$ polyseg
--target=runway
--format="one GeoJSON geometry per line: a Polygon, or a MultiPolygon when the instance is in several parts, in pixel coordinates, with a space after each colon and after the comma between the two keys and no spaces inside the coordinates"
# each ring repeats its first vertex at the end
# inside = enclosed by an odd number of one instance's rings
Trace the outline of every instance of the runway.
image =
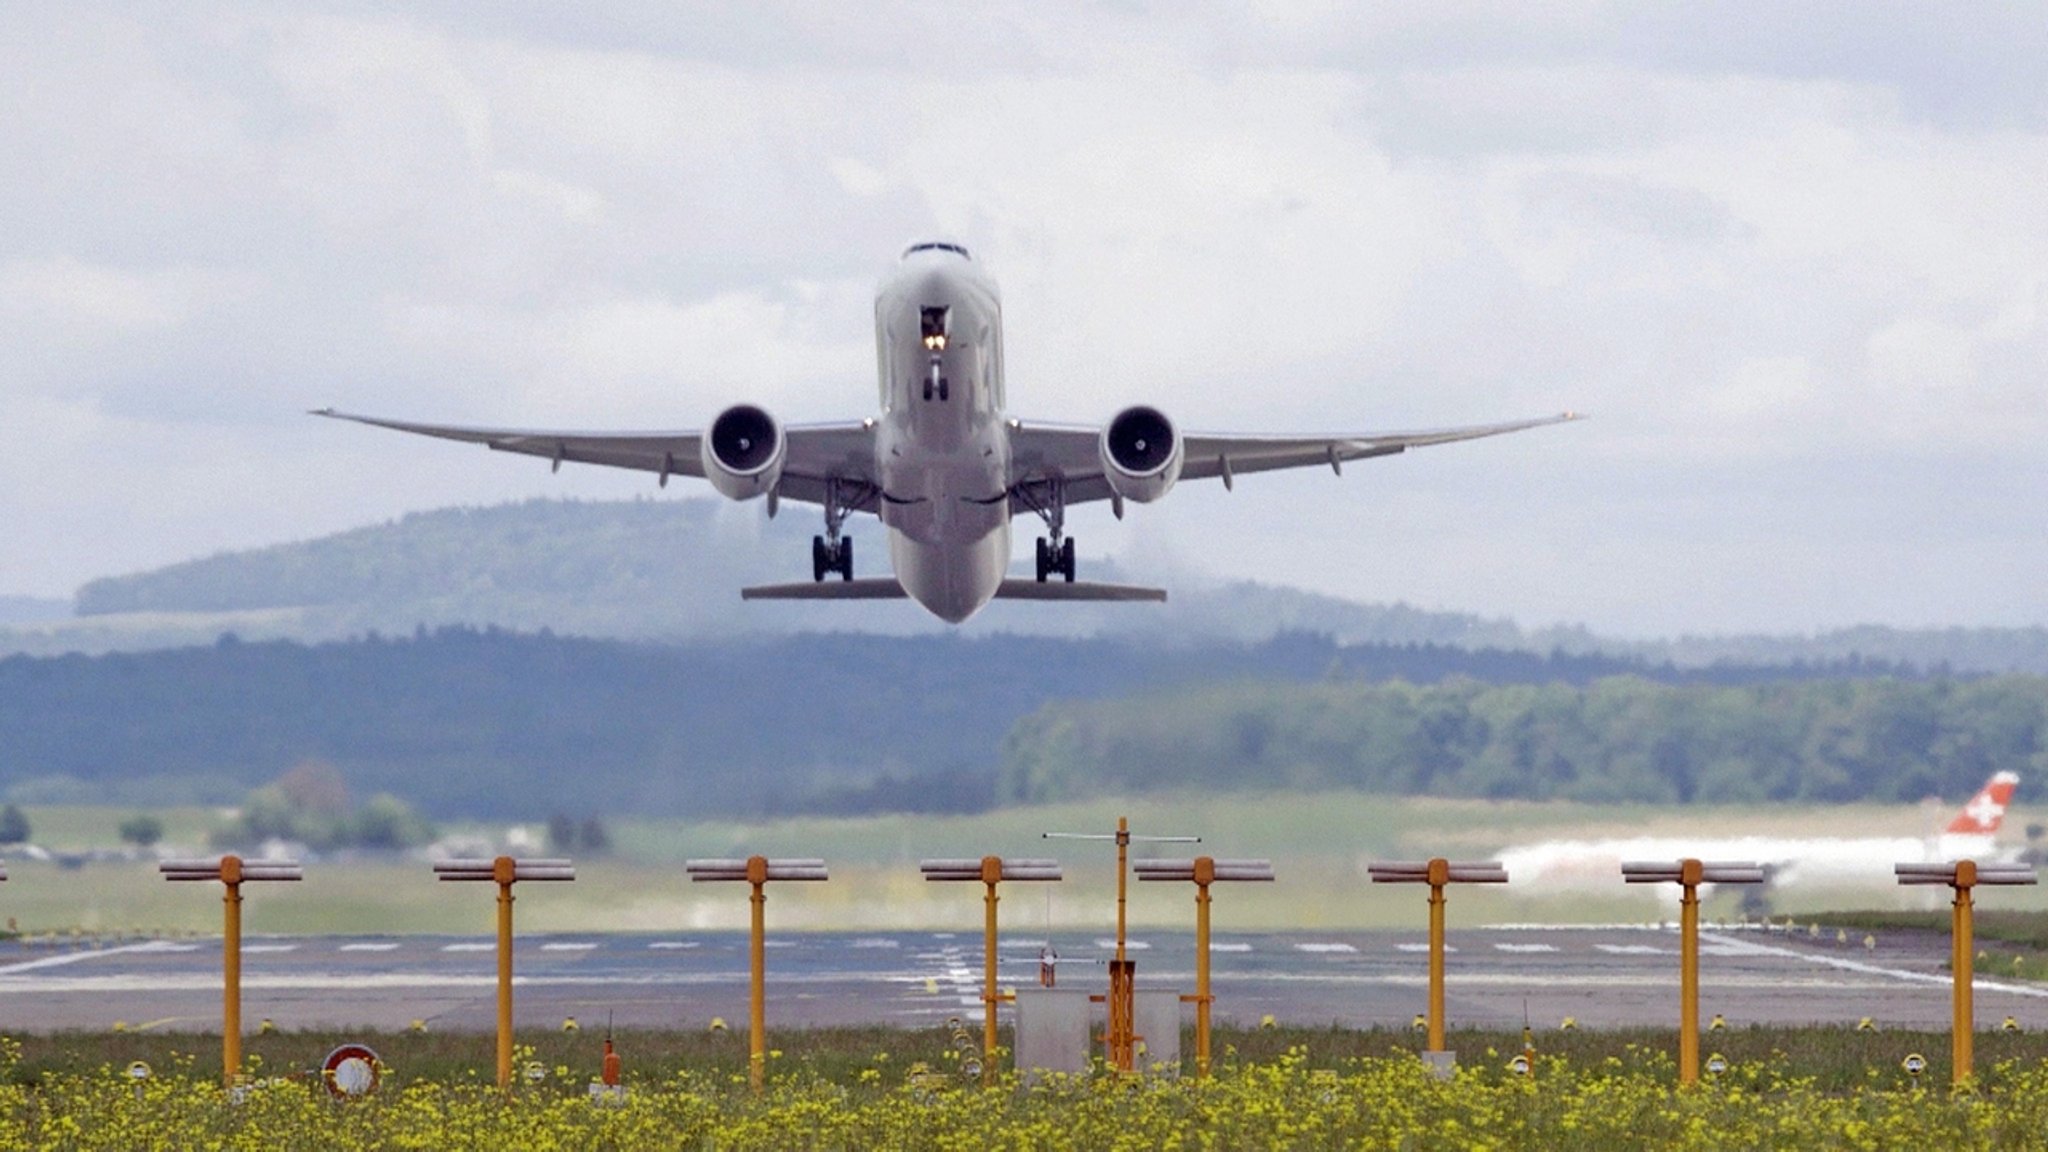
{"type": "MultiPolygon", "coordinates": [[[[437,1030],[489,1030],[494,1026],[495,942],[477,937],[251,937],[243,945],[243,1014],[249,1026],[266,1016],[282,1028],[399,1029],[418,1018],[437,1030]]],[[[1670,1026],[1676,1014],[1679,940],[1672,928],[1620,926],[1498,926],[1453,932],[1448,960],[1448,1014],[1453,1025],[1518,1028],[1525,1018],[1550,1028],[1569,1015],[1585,1027],[1670,1026]]],[[[1799,932],[1725,929],[1702,932],[1702,1012],[1722,1014],[1729,1024],[1855,1023],[1865,1015],[1887,1027],[1946,1028],[1950,1014],[1945,935],[1892,933],[1872,947],[1799,932]]],[[[637,1027],[702,1028],[716,1016],[740,1026],[747,1016],[747,939],[731,933],[522,937],[515,944],[517,1017],[521,1027],[556,1027],[565,1017],[637,1027]]],[[[789,934],[768,940],[770,1026],[917,1025],[978,1013],[983,939],[967,933],[789,934]]],[[[1425,1006],[1426,945],[1420,933],[1384,931],[1217,936],[1212,955],[1216,1016],[1221,1021],[1404,1026],[1425,1006]]],[[[218,1029],[221,1013],[220,941],[133,941],[98,947],[0,946],[0,1031],[112,1028],[218,1029]]],[[[1139,987],[1193,991],[1193,939],[1185,933],[1135,933],[1131,945],[1139,987]]],[[[1980,1026],[2013,1015],[2028,1029],[2048,1028],[2048,987],[1980,975],[1975,988],[1980,1026]]],[[[1103,985],[1114,942],[1099,934],[1054,936],[1061,986],[1103,985]]],[[[1004,938],[999,972],[1006,987],[1037,983],[1042,937],[1004,938]]]]}

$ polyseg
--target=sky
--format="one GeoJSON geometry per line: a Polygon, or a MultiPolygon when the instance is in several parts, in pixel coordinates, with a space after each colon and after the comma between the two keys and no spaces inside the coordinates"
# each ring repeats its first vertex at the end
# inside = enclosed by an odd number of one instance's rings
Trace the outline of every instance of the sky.
{"type": "Polygon", "coordinates": [[[759,402],[789,422],[870,415],[875,403],[872,290],[906,241],[944,235],[968,245],[1003,286],[1010,403],[1025,418],[1094,422],[1143,401],[1192,430],[1393,431],[1584,410],[1589,422],[1304,473],[1189,484],[1118,523],[1099,505],[1069,517],[1084,559],[1112,553],[1134,579],[1241,578],[1630,635],[2048,623],[2048,9],[2040,4],[1158,4],[195,3],[0,6],[0,594],[64,597],[86,579],[379,522],[412,510],[526,498],[656,496],[652,477],[545,463],[306,417],[318,405],[425,420],[574,429],[699,428],[728,403],[759,402]]]}

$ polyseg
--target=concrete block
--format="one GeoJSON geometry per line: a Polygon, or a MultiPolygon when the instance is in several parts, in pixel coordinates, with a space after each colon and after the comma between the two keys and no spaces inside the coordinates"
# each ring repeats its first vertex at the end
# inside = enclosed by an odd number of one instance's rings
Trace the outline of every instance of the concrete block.
{"type": "Polygon", "coordinates": [[[1085,989],[1039,988],[1020,987],[1016,990],[1014,1059],[1017,1071],[1026,1074],[1053,1072],[1084,1074],[1089,1070],[1090,1044],[1090,994],[1085,989]]]}
{"type": "Polygon", "coordinates": [[[1137,1070],[1172,1075],[1179,1075],[1182,1003],[1178,991],[1139,988],[1134,994],[1134,1030],[1144,1047],[1134,1062],[1137,1070]]]}

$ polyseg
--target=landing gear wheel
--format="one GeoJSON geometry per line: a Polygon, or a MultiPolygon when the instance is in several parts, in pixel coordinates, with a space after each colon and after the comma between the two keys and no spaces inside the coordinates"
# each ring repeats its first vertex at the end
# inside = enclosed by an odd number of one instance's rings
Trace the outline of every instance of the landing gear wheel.
{"type": "Polygon", "coordinates": [[[824,536],[814,536],[812,554],[814,582],[822,582],[828,573],[838,573],[844,581],[852,581],[852,542],[850,537],[840,536],[836,547],[828,544],[824,536]]]}
{"type": "Polygon", "coordinates": [[[1051,551],[1048,540],[1042,536],[1036,539],[1036,581],[1045,584],[1052,569],[1051,564],[1051,551]]]}
{"type": "Polygon", "coordinates": [[[1074,582],[1076,573],[1076,563],[1075,542],[1072,537],[1067,537],[1060,546],[1059,569],[1064,577],[1066,582],[1070,584],[1074,582]]]}

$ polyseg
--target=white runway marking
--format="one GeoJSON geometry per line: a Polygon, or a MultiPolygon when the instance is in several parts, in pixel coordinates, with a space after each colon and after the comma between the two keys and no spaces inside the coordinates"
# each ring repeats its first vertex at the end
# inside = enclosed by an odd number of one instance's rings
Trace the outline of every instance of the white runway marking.
{"type": "Polygon", "coordinates": [[[244,944],[241,951],[246,954],[263,953],[289,953],[297,950],[298,944],[244,944]]]}
{"type": "MultiPolygon", "coordinates": [[[[1127,951],[1137,951],[1150,949],[1151,945],[1145,941],[1137,940],[1127,940],[1126,945],[1127,951]]],[[[1107,950],[1114,950],[1116,946],[1115,938],[1100,938],[1093,941],[1096,947],[1107,950]]]]}
{"type": "MultiPolygon", "coordinates": [[[[1791,958],[1856,974],[1878,976],[1905,982],[1951,987],[1952,981],[1946,974],[1912,972],[1844,958],[1809,953],[1794,949],[1702,933],[1701,937],[1726,950],[1721,954],[1732,955],[1743,954],[1791,958]]],[[[1973,986],[1976,992],[1992,991],[2037,998],[2048,998],[2048,987],[1982,979],[1974,978],[1973,986]]]]}
{"type": "MultiPolygon", "coordinates": [[[[1397,950],[1409,953],[1426,953],[1430,950],[1428,943],[1401,943],[1396,945],[1397,950]]],[[[1446,945],[1444,949],[1446,953],[1455,953],[1459,950],[1454,946],[1446,945]]]]}
{"type": "Polygon", "coordinates": [[[126,953],[171,953],[197,951],[200,946],[193,944],[176,944],[159,941],[150,941],[87,952],[75,952],[26,961],[0,967],[0,976],[33,971],[66,965],[93,958],[126,953]]]}
{"type": "Polygon", "coordinates": [[[1677,950],[1646,945],[1619,945],[1599,943],[1594,946],[1597,950],[1614,955],[1675,955],[1677,950]]]}
{"type": "Polygon", "coordinates": [[[542,945],[540,950],[547,951],[580,952],[593,950],[598,946],[593,942],[550,942],[542,945]]]}
{"type": "Polygon", "coordinates": [[[895,949],[901,946],[898,940],[883,938],[861,938],[852,942],[849,947],[853,949],[895,949]]]}
{"type": "Polygon", "coordinates": [[[459,942],[445,945],[440,951],[451,953],[470,953],[495,951],[496,944],[484,942],[459,942]]]}
{"type": "Polygon", "coordinates": [[[1493,945],[1497,951],[1511,953],[1554,953],[1558,951],[1556,946],[1543,943],[1526,944],[1498,942],[1493,945]]]}
{"type": "Polygon", "coordinates": [[[1356,953],[1357,949],[1354,945],[1340,942],[1298,942],[1293,945],[1296,950],[1306,953],[1317,954],[1329,954],[1356,953]]]}
{"type": "Polygon", "coordinates": [[[398,942],[355,942],[341,945],[338,950],[342,952],[387,952],[395,950],[400,946],[398,942]]]}
{"type": "Polygon", "coordinates": [[[1246,953],[1253,951],[1253,947],[1250,943],[1234,942],[1228,943],[1212,943],[1211,952],[1246,953]]]}
{"type": "Polygon", "coordinates": [[[693,949],[699,947],[699,942],[693,941],[653,941],[646,946],[651,950],[676,950],[693,949]]]}

